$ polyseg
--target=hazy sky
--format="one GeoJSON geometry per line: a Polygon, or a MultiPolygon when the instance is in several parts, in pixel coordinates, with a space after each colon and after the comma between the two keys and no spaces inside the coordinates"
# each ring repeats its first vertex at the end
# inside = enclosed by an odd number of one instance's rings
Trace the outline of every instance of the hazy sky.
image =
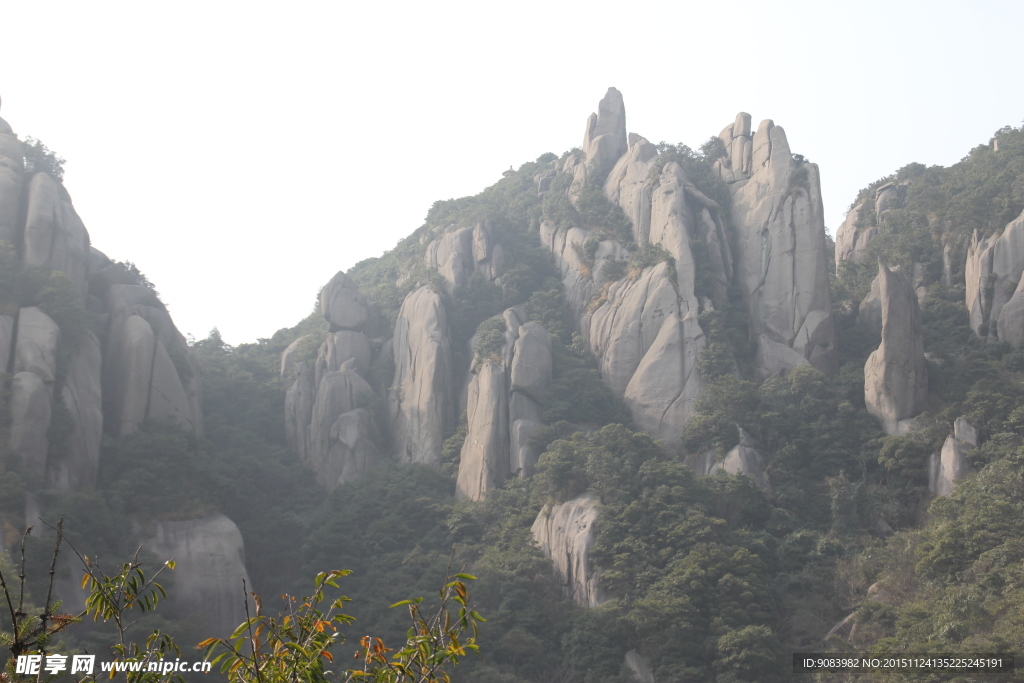
{"type": "Polygon", "coordinates": [[[948,166],[1004,125],[1020,126],[1024,115],[1020,44],[1024,2],[821,2],[511,2],[505,3],[225,2],[121,3],[0,0],[0,113],[20,135],[38,137],[67,160],[65,182],[97,248],[116,259],[134,261],[156,284],[181,330],[202,337],[216,325],[230,343],[251,341],[297,322],[312,308],[317,290],[337,271],[385,250],[420,225],[433,201],[478,193],[512,166],[581,145],[585,120],[610,85],[624,92],[628,129],[651,139],[698,145],[743,111],[785,127],[792,149],[820,165],[827,226],[833,233],[858,189],[912,161],[948,166]]]}

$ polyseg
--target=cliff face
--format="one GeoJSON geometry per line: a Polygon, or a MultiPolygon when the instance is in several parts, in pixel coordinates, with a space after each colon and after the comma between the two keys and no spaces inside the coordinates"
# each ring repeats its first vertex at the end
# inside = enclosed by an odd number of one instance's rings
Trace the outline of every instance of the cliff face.
{"type": "Polygon", "coordinates": [[[57,288],[67,287],[81,318],[91,322],[65,331],[44,309],[6,297],[0,304],[0,364],[14,379],[10,404],[11,428],[9,446],[12,456],[26,462],[35,486],[85,491],[93,487],[99,462],[100,435],[104,432],[117,439],[135,431],[145,419],[171,420],[196,433],[202,434],[201,392],[198,367],[189,347],[152,289],[138,283],[138,277],[91,246],[88,232],[75,211],[67,190],[44,171],[25,175],[22,145],[5,122],[0,127],[0,237],[13,259],[3,267],[51,274],[57,288]],[[54,453],[48,437],[55,414],[71,423],[63,452],[54,453]]]}
{"type": "MultiPolygon", "coordinates": [[[[157,295],[141,276],[95,249],[65,187],[46,172],[26,173],[22,146],[6,122],[0,119],[0,272],[5,282],[20,281],[21,287],[0,288],[0,377],[10,377],[9,394],[0,397],[0,421],[10,425],[0,446],[0,477],[22,464],[26,477],[26,525],[39,526],[39,509],[33,492],[46,489],[68,492],[88,492],[96,488],[104,435],[115,443],[136,432],[146,419],[169,421],[200,437],[203,432],[200,374],[195,355],[157,295]],[[41,281],[50,297],[31,293],[41,281]],[[40,297],[38,304],[24,297],[40,297]]],[[[157,523],[152,535],[135,539],[162,559],[177,558],[175,601],[179,614],[227,636],[245,617],[240,580],[246,576],[242,538],[233,521],[215,513],[199,519],[157,523]]],[[[77,585],[78,570],[69,563],[68,570],[77,580],[57,582],[58,591],[69,604],[83,600],[77,585]]],[[[0,547],[17,539],[17,533],[0,536],[0,547]]],[[[4,519],[0,527],[19,527],[22,520],[4,519]]]]}

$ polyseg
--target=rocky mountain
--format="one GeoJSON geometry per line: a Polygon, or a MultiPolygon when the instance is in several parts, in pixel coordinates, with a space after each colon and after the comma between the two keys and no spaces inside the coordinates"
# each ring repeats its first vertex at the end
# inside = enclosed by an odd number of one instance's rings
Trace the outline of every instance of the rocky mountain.
{"type": "MultiPolygon", "coordinates": [[[[479,195],[434,203],[424,222],[393,250],[334,275],[320,292],[317,309],[300,323],[254,343],[229,348],[217,335],[188,345],[149,284],[133,265],[113,263],[93,248],[59,180],[23,158],[40,150],[0,134],[0,230],[7,236],[0,279],[0,357],[7,359],[3,476],[41,512],[72,507],[84,495],[160,556],[179,555],[177,613],[201,613],[210,628],[226,629],[245,607],[228,594],[242,578],[278,595],[329,565],[355,569],[347,590],[361,606],[392,603],[429,589],[452,560],[480,575],[483,658],[459,668],[463,680],[780,680],[789,651],[868,649],[897,641],[919,649],[1008,651],[1024,640],[1013,623],[1020,549],[1011,520],[1024,506],[1019,480],[1024,454],[1024,242],[1024,132],[1008,127],[949,169],[912,164],[862,189],[832,241],[825,228],[820,189],[829,172],[791,150],[783,127],[742,113],[698,148],[651,141],[628,129],[623,94],[611,87],[586,122],[581,146],[512,168],[479,195]],[[135,482],[181,477],[179,491],[143,500],[103,487],[102,468],[135,482]],[[970,619],[956,606],[981,605],[970,619]]],[[[393,612],[368,606],[367,633],[400,634],[393,612]]],[[[3,508],[5,546],[11,547],[22,516],[20,503],[3,508]]],[[[114,535],[108,519],[92,535],[114,535]]]]}

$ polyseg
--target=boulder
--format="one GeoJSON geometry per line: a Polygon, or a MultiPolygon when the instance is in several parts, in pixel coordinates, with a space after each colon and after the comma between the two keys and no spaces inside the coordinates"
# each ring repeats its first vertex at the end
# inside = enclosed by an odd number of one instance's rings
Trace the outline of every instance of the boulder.
{"type": "Polygon", "coordinates": [[[928,386],[927,363],[924,357],[920,310],[915,293],[901,273],[891,271],[879,260],[879,288],[882,306],[881,345],[869,357],[865,366],[865,402],[868,412],[880,420],[887,433],[896,434],[899,422],[915,416],[925,408],[928,386]]]}
{"type": "Polygon", "coordinates": [[[815,364],[830,371],[835,365],[835,335],[833,326],[824,320],[832,315],[827,265],[826,245],[818,166],[811,163],[796,164],[783,129],[769,122],[759,129],[759,160],[766,160],[753,166],[749,180],[739,180],[731,185],[732,203],[730,223],[735,239],[735,276],[748,308],[751,332],[794,350],[806,360],[817,359],[815,364]]]}
{"type": "Polygon", "coordinates": [[[25,371],[33,372],[45,382],[52,383],[56,378],[56,352],[60,337],[60,327],[48,316],[35,306],[20,309],[17,322],[17,338],[15,344],[14,374],[25,371]]]}
{"type": "Polygon", "coordinates": [[[929,491],[936,496],[950,496],[954,490],[957,481],[970,472],[970,465],[967,454],[979,445],[977,429],[968,423],[966,417],[962,416],[954,421],[954,432],[947,437],[938,456],[933,454],[929,461],[929,491]]]}
{"type": "Polygon", "coordinates": [[[596,537],[594,526],[600,512],[600,503],[596,495],[586,494],[580,497],[554,506],[548,505],[542,509],[531,528],[532,535],[544,555],[552,560],[555,572],[567,597],[582,606],[595,607],[607,601],[599,586],[598,575],[589,563],[589,550],[596,537]]]}
{"type": "Polygon", "coordinates": [[[329,448],[324,459],[318,463],[317,478],[319,482],[329,489],[339,484],[356,480],[381,460],[377,444],[379,437],[375,422],[371,414],[365,409],[359,408],[340,415],[331,427],[329,437],[329,448]]]}
{"type": "Polygon", "coordinates": [[[77,491],[88,491],[94,487],[98,468],[103,425],[102,400],[102,352],[99,340],[91,333],[87,332],[83,337],[71,360],[67,376],[61,392],[61,398],[73,421],[73,426],[67,454],[59,463],[51,463],[49,476],[54,487],[64,490],[77,491]]]}
{"type": "Polygon", "coordinates": [[[245,567],[243,538],[235,523],[221,513],[214,512],[198,519],[179,521],[159,521],[142,544],[160,560],[174,559],[176,566],[172,573],[174,585],[168,599],[171,607],[178,618],[200,624],[203,632],[215,637],[227,638],[246,618],[245,590],[250,590],[252,586],[245,567]]]}
{"type": "Polygon", "coordinates": [[[898,189],[895,183],[890,182],[880,187],[876,190],[875,208],[876,220],[880,220],[883,213],[884,212],[895,205],[898,199],[898,189]]]}
{"type": "Polygon", "coordinates": [[[52,415],[49,391],[43,379],[32,371],[22,371],[15,374],[11,385],[10,404],[10,450],[17,457],[21,458],[34,484],[41,485],[46,472],[47,454],[49,445],[48,434],[52,415]]]}
{"type": "Polygon", "coordinates": [[[339,271],[322,290],[320,296],[320,309],[323,316],[328,320],[332,331],[340,329],[361,329],[368,319],[369,312],[366,300],[359,290],[355,282],[342,271],[339,271]]]}
{"type": "Polygon", "coordinates": [[[453,372],[446,314],[440,295],[427,285],[406,296],[397,318],[393,340],[395,376],[388,394],[389,412],[396,455],[401,462],[438,463],[444,435],[453,423],[453,372]]]}
{"type": "Polygon", "coordinates": [[[456,499],[461,500],[480,500],[488,490],[499,487],[509,475],[509,428],[508,387],[503,364],[485,358],[470,381],[467,408],[468,432],[462,448],[456,488],[456,499]]]}
{"type": "Polygon", "coordinates": [[[600,102],[597,114],[592,114],[588,119],[584,137],[583,150],[587,172],[592,172],[602,179],[609,172],[628,148],[624,105],[621,93],[612,86],[600,102]]]}

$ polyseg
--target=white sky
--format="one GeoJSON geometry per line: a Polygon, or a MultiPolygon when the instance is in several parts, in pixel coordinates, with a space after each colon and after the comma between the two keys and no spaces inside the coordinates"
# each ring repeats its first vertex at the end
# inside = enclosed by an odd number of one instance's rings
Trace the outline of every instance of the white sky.
{"type": "Polygon", "coordinates": [[[478,193],[512,166],[581,144],[585,119],[611,84],[624,92],[628,129],[650,139],[699,145],[742,110],[785,127],[793,150],[820,164],[827,226],[834,233],[857,189],[911,161],[949,166],[1003,125],[1020,126],[1024,115],[1020,43],[1024,22],[1024,1],[905,2],[564,2],[448,3],[286,2],[63,2],[0,0],[0,113],[21,136],[34,135],[67,159],[65,182],[96,246],[114,259],[134,261],[156,284],[181,330],[202,337],[216,324],[230,344],[253,340],[295,323],[310,311],[317,291],[336,271],[384,251],[421,224],[432,201],[478,193]]]}

